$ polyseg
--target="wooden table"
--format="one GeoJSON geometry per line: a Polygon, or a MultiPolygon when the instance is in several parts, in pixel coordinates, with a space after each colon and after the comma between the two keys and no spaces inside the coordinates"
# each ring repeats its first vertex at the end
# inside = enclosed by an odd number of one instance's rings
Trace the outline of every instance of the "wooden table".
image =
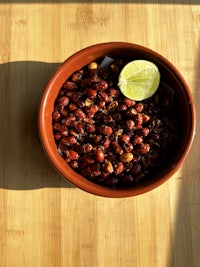
{"type": "Polygon", "coordinates": [[[0,120],[1,124],[0,141],[0,267],[146,267],[198,267],[200,263],[200,174],[199,151],[200,141],[198,123],[194,144],[184,165],[170,180],[155,190],[136,197],[120,199],[112,199],[94,196],[70,185],[60,178],[46,158],[39,142],[37,130],[37,112],[40,98],[48,79],[61,62],[73,53],[84,47],[100,42],[117,41],[125,41],[144,45],[164,55],[180,70],[190,87],[196,104],[197,120],[199,120],[200,104],[200,1],[166,1],[109,1],[45,1],[18,0],[14,1],[0,1],[0,120]]]}

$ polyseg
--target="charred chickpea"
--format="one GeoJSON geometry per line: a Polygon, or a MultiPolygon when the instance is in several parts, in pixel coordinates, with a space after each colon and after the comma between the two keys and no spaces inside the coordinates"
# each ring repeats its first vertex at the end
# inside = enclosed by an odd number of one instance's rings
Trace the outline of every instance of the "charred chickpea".
{"type": "Polygon", "coordinates": [[[109,112],[111,112],[115,111],[118,106],[118,101],[115,100],[115,101],[110,102],[110,103],[107,108],[109,112]]]}
{"type": "Polygon", "coordinates": [[[121,112],[114,112],[116,113],[112,113],[114,114],[112,115],[114,120],[117,122],[121,121],[122,117],[120,113],[121,112]]]}
{"type": "Polygon", "coordinates": [[[99,109],[100,108],[96,105],[91,105],[85,109],[87,114],[90,115],[94,115],[99,109]]]}
{"type": "Polygon", "coordinates": [[[142,124],[136,124],[135,127],[136,130],[138,130],[142,129],[142,124]]]}
{"type": "Polygon", "coordinates": [[[108,84],[105,80],[101,80],[101,81],[95,84],[95,89],[97,90],[101,90],[99,91],[103,90],[106,90],[108,88],[108,84]]]}
{"type": "Polygon", "coordinates": [[[126,125],[128,130],[133,130],[135,126],[135,122],[131,119],[130,119],[126,121],[126,125]]]}
{"type": "MultiPolygon", "coordinates": [[[[84,162],[85,163],[87,164],[85,165],[89,165],[94,163],[94,157],[90,156],[91,155],[83,154],[85,155],[81,156],[80,161],[84,162]]],[[[84,166],[83,164],[82,167],[84,166]]]]}
{"type": "Polygon", "coordinates": [[[57,122],[58,123],[54,123],[53,128],[55,131],[60,131],[61,129],[61,124],[57,122]]]}
{"type": "Polygon", "coordinates": [[[143,121],[143,117],[141,113],[137,113],[135,117],[136,124],[141,125],[142,125],[143,121]]]}
{"type": "Polygon", "coordinates": [[[131,107],[135,105],[137,103],[135,101],[127,98],[125,98],[123,102],[127,107],[131,107]]]}
{"type": "Polygon", "coordinates": [[[66,90],[68,90],[73,91],[78,89],[78,87],[76,83],[75,82],[67,81],[66,81],[63,86],[66,90]]]}
{"type": "Polygon", "coordinates": [[[78,102],[77,100],[77,106],[80,108],[82,108],[86,106],[84,101],[83,100],[79,100],[78,102]]]}
{"type": "Polygon", "coordinates": [[[137,136],[134,137],[133,142],[133,143],[139,145],[137,144],[142,144],[143,142],[143,138],[142,137],[137,135],[137,136]]]}
{"type": "Polygon", "coordinates": [[[111,135],[113,131],[111,127],[106,125],[100,125],[99,128],[99,133],[102,134],[107,135],[111,135]]]}
{"type": "Polygon", "coordinates": [[[130,119],[135,119],[138,113],[135,108],[131,107],[127,109],[126,113],[127,117],[132,118],[130,119]]]}
{"type": "Polygon", "coordinates": [[[65,145],[64,144],[62,141],[62,138],[61,140],[58,147],[59,149],[58,150],[59,154],[61,154],[65,159],[65,155],[68,154],[69,154],[69,149],[68,151],[69,148],[65,145]]]}
{"type": "Polygon", "coordinates": [[[132,152],[134,147],[133,148],[133,144],[129,142],[130,143],[125,143],[123,144],[123,148],[125,151],[126,152],[132,152]]]}
{"type": "Polygon", "coordinates": [[[107,137],[106,137],[102,140],[102,144],[105,149],[108,149],[110,145],[111,142],[109,138],[107,137]]]}
{"type": "Polygon", "coordinates": [[[63,135],[59,132],[56,132],[54,135],[55,139],[57,140],[61,140],[62,136],[63,135]]]}
{"type": "MultiPolygon", "coordinates": [[[[59,96],[64,96],[67,92],[65,94],[65,90],[62,90],[62,88],[59,92],[59,96]]],[[[71,94],[70,95],[71,97],[71,94]]],[[[67,96],[67,95],[66,94],[66,96],[67,96]]]]}
{"type": "Polygon", "coordinates": [[[73,169],[77,169],[79,166],[79,164],[77,160],[73,160],[69,162],[69,164],[73,169]]]}
{"type": "Polygon", "coordinates": [[[94,140],[94,144],[96,144],[96,145],[100,143],[103,137],[101,136],[103,135],[95,135],[94,140]]]}
{"type": "Polygon", "coordinates": [[[143,114],[143,122],[145,123],[149,121],[150,120],[150,116],[146,115],[148,114],[143,114]]]}
{"type": "Polygon", "coordinates": [[[94,124],[86,124],[86,132],[89,133],[94,133],[96,130],[96,128],[94,124]]]}
{"type": "Polygon", "coordinates": [[[139,103],[135,105],[135,108],[137,112],[142,112],[144,108],[144,105],[141,103],[139,103]]]}
{"type": "Polygon", "coordinates": [[[78,107],[77,108],[76,104],[72,103],[70,103],[68,109],[71,111],[73,111],[77,109],[78,107]]]}
{"type": "Polygon", "coordinates": [[[97,91],[91,88],[89,88],[86,90],[86,94],[89,99],[93,99],[96,98],[97,94],[97,91]]]}
{"type": "Polygon", "coordinates": [[[81,100],[82,96],[83,95],[79,92],[77,92],[73,93],[73,95],[71,97],[71,101],[75,103],[76,103],[81,100]]]}
{"type": "Polygon", "coordinates": [[[68,110],[63,107],[61,107],[60,112],[63,117],[64,117],[68,116],[69,112],[68,110]]]}
{"type": "Polygon", "coordinates": [[[109,88],[108,91],[108,95],[114,98],[114,97],[118,97],[120,93],[119,90],[114,89],[116,88],[109,88]]]}
{"type": "Polygon", "coordinates": [[[149,152],[150,150],[150,145],[147,143],[143,143],[140,145],[140,149],[139,149],[141,154],[145,154],[149,152]]]}
{"type": "Polygon", "coordinates": [[[69,130],[69,134],[77,138],[78,140],[80,137],[80,136],[78,132],[73,128],[74,129],[71,129],[69,130]]]}
{"type": "Polygon", "coordinates": [[[93,148],[92,144],[88,143],[84,144],[83,144],[80,149],[81,149],[82,153],[90,153],[93,149],[93,148]]]}
{"type": "Polygon", "coordinates": [[[98,101],[98,103],[97,103],[100,109],[102,109],[106,106],[106,102],[104,101],[98,101]]]}
{"type": "Polygon", "coordinates": [[[105,158],[104,151],[103,153],[102,149],[98,149],[94,151],[94,155],[96,160],[98,161],[96,162],[103,162],[105,158]]]}
{"type": "Polygon", "coordinates": [[[80,121],[75,121],[73,124],[73,126],[78,133],[83,133],[84,132],[83,123],[80,121]]]}
{"type": "Polygon", "coordinates": [[[112,144],[114,150],[116,154],[122,155],[123,154],[123,150],[117,141],[113,141],[112,144]]]}
{"type": "Polygon", "coordinates": [[[111,115],[105,115],[103,118],[103,122],[105,123],[109,123],[113,122],[113,119],[111,115]]]}
{"type": "Polygon", "coordinates": [[[98,97],[100,101],[109,102],[109,98],[108,94],[104,91],[101,91],[98,95],[98,97]]]}
{"type": "Polygon", "coordinates": [[[80,86],[82,90],[86,88],[91,86],[91,82],[90,79],[86,78],[82,78],[84,79],[81,79],[80,84],[80,86]]]}
{"type": "Polygon", "coordinates": [[[76,119],[77,118],[73,115],[70,115],[66,117],[67,118],[62,121],[63,125],[67,126],[71,126],[76,119]]]}
{"type": "Polygon", "coordinates": [[[70,146],[76,144],[77,140],[74,136],[66,136],[68,137],[64,137],[63,136],[62,141],[65,145],[70,146]]]}
{"type": "Polygon", "coordinates": [[[68,150],[66,154],[65,160],[67,161],[65,162],[69,162],[73,160],[78,160],[79,159],[79,155],[76,151],[72,150],[68,150]]]}
{"type": "Polygon", "coordinates": [[[53,120],[58,121],[61,119],[61,115],[59,111],[54,111],[52,117],[53,115],[53,120]]]}
{"type": "Polygon", "coordinates": [[[66,96],[70,98],[71,98],[74,93],[74,91],[65,91],[67,92],[62,95],[64,96],[65,95],[66,96]]]}
{"type": "Polygon", "coordinates": [[[122,134],[123,132],[123,128],[117,128],[116,130],[115,128],[114,135],[115,138],[113,139],[117,141],[122,134]]]}
{"type": "Polygon", "coordinates": [[[144,127],[144,129],[143,127],[140,131],[140,134],[145,137],[146,136],[148,136],[150,132],[149,128],[144,127]]]}
{"type": "Polygon", "coordinates": [[[114,167],[114,171],[116,175],[118,175],[123,172],[124,168],[124,164],[122,162],[118,162],[114,167]]]}
{"type": "Polygon", "coordinates": [[[63,96],[59,98],[59,101],[58,99],[60,109],[64,109],[64,107],[68,105],[69,101],[69,98],[65,96],[63,96]]]}
{"type": "Polygon", "coordinates": [[[101,170],[101,166],[99,162],[97,163],[95,163],[92,167],[94,177],[95,176],[100,176],[102,172],[101,170]]]}
{"type": "Polygon", "coordinates": [[[125,104],[120,104],[119,106],[118,104],[117,110],[119,111],[123,111],[127,110],[127,105],[125,104]]]}
{"type": "Polygon", "coordinates": [[[90,85],[94,87],[95,87],[95,85],[101,81],[100,77],[98,75],[98,69],[92,69],[94,70],[90,70],[91,74],[90,79],[89,77],[90,85]]]}
{"type": "Polygon", "coordinates": [[[60,129],[60,132],[62,136],[68,136],[68,130],[66,126],[64,125],[62,125],[60,129]]]}
{"type": "Polygon", "coordinates": [[[119,137],[119,141],[125,143],[129,143],[130,139],[130,136],[127,134],[123,134],[119,137]]]}
{"type": "Polygon", "coordinates": [[[77,118],[80,119],[84,120],[86,118],[86,114],[80,109],[77,109],[77,111],[76,109],[74,113],[77,118]]]}
{"type": "Polygon", "coordinates": [[[72,75],[72,81],[77,83],[77,82],[81,81],[82,78],[84,74],[84,70],[80,70],[76,72],[72,75]]]}

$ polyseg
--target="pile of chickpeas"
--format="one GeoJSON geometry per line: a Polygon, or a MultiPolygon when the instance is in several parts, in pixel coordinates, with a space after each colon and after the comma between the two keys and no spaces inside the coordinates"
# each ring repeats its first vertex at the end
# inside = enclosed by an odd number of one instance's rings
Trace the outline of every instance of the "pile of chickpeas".
{"type": "Polygon", "coordinates": [[[175,94],[173,90],[161,82],[159,88],[153,96],[145,100],[136,102],[123,96],[117,85],[119,74],[122,69],[127,62],[122,60],[115,60],[112,64],[103,68],[100,67],[100,62],[92,62],[86,66],[72,74],[63,85],[55,101],[54,111],[52,115],[52,124],[54,137],[60,154],[64,159],[75,171],[91,181],[101,185],[114,187],[127,186],[139,183],[145,179],[150,179],[155,173],[161,169],[164,163],[169,160],[176,146],[179,131],[175,98],[175,94]]]}

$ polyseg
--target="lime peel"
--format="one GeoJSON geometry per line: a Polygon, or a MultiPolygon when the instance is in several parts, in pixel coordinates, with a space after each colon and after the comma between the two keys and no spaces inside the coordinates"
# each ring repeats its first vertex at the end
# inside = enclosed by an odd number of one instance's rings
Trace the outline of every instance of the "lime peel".
{"type": "Polygon", "coordinates": [[[124,96],[131,99],[136,101],[140,101],[146,99],[150,97],[155,93],[159,86],[160,80],[160,73],[158,67],[152,62],[145,60],[134,60],[125,65],[121,72],[120,72],[118,85],[120,90],[124,96]]]}

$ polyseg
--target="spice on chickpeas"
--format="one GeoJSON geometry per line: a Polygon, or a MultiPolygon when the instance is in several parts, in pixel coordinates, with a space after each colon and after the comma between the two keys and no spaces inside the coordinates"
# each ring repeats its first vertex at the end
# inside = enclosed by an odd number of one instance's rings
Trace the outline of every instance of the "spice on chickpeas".
{"type": "Polygon", "coordinates": [[[116,59],[110,66],[104,68],[100,68],[100,62],[92,62],[86,66],[72,74],[65,82],[59,92],[55,101],[54,110],[52,114],[52,129],[59,153],[74,170],[93,182],[101,185],[117,187],[134,185],[154,174],[170,156],[175,147],[178,136],[178,118],[175,100],[175,95],[173,90],[162,90],[165,86],[162,82],[154,95],[148,99],[141,101],[135,101],[127,98],[122,95],[117,85],[118,81],[117,78],[126,61],[116,59]],[[171,127],[172,124],[177,127],[171,127]]]}

